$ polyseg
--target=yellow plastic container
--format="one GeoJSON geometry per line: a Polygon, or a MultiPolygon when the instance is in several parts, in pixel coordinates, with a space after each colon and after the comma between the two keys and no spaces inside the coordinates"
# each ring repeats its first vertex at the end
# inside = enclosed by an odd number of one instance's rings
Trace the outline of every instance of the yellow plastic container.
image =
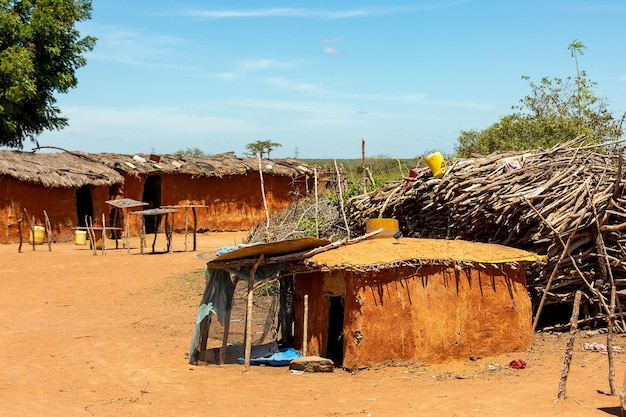
{"type": "Polygon", "coordinates": [[[86,245],[87,232],[83,230],[76,230],[75,233],[75,244],[78,245],[86,245]]]}
{"type": "MultiPolygon", "coordinates": [[[[43,244],[45,240],[45,228],[41,226],[34,226],[34,244],[39,245],[43,244]]],[[[29,235],[29,244],[33,244],[33,232],[32,229],[29,235]]]]}
{"type": "Polygon", "coordinates": [[[446,163],[443,156],[440,152],[436,152],[431,154],[426,157],[426,162],[435,178],[441,178],[445,173],[447,169],[446,163]]]}
{"type": "Polygon", "coordinates": [[[389,218],[374,218],[366,220],[366,231],[367,233],[375,231],[379,229],[383,229],[381,232],[371,237],[372,238],[387,238],[392,237],[395,233],[399,231],[399,224],[397,219],[389,218]]]}

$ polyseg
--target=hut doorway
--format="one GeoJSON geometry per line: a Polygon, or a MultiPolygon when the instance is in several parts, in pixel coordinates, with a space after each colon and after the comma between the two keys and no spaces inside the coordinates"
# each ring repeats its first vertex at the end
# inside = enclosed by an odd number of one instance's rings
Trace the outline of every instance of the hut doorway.
{"type": "MultiPolygon", "coordinates": [[[[142,198],[142,201],[149,204],[144,208],[149,209],[159,208],[161,204],[161,176],[148,176],[145,181],[142,198]]],[[[161,216],[155,215],[157,216],[147,216],[145,226],[146,233],[157,233],[158,231],[161,216]]]]}
{"type": "Polygon", "coordinates": [[[341,367],[343,363],[343,337],[344,315],[344,296],[332,296],[328,298],[330,303],[328,318],[328,336],[326,350],[326,357],[332,360],[337,367],[341,367]]]}
{"type": "Polygon", "coordinates": [[[86,217],[93,219],[93,202],[91,192],[91,188],[88,184],[80,187],[76,191],[76,206],[78,221],[78,226],[84,227],[87,226],[86,217]]]}

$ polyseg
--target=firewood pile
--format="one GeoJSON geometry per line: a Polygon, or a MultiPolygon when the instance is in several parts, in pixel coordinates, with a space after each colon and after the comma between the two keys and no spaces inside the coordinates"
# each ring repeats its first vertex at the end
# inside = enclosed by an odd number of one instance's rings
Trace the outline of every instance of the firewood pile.
{"type": "MultiPolygon", "coordinates": [[[[611,309],[611,294],[615,291],[620,318],[615,324],[617,331],[626,331],[621,307],[626,301],[626,215],[626,194],[623,170],[623,150],[600,153],[596,147],[584,146],[584,136],[552,149],[498,154],[473,159],[449,161],[446,174],[442,179],[433,178],[429,168],[416,168],[417,177],[404,179],[371,193],[355,197],[349,201],[346,208],[351,233],[365,233],[365,219],[380,217],[397,218],[404,236],[427,238],[443,238],[495,243],[527,250],[547,256],[546,263],[529,267],[528,285],[535,311],[535,325],[544,305],[571,304],[578,289],[583,292],[581,325],[604,326],[611,309]]],[[[556,328],[568,326],[569,315],[551,326],[556,328]]]]}

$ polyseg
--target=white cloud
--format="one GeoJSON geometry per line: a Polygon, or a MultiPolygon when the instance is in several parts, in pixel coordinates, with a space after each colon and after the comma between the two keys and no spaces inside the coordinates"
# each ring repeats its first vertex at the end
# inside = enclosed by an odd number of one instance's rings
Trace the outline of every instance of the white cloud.
{"type": "Polygon", "coordinates": [[[86,55],[88,59],[115,62],[138,67],[156,68],[165,68],[183,70],[193,69],[181,64],[179,60],[173,59],[177,51],[185,42],[182,38],[141,31],[116,28],[94,26],[92,32],[98,39],[94,50],[86,55]]]}
{"type": "Polygon", "coordinates": [[[231,71],[216,73],[214,76],[219,79],[230,80],[243,77],[256,72],[268,71],[274,69],[285,69],[294,67],[298,65],[296,62],[282,61],[267,59],[248,59],[240,62],[236,64],[234,69],[231,71]]]}
{"type": "Polygon", "coordinates": [[[336,38],[323,38],[322,41],[324,43],[338,43],[340,42],[340,38],[338,37],[334,37],[336,38]]]}
{"type": "Polygon", "coordinates": [[[332,47],[327,47],[323,49],[323,52],[328,55],[341,55],[344,53],[340,50],[332,47]]]}
{"type": "Polygon", "coordinates": [[[327,92],[322,86],[318,84],[304,83],[300,83],[289,80],[283,77],[270,77],[263,80],[267,83],[275,87],[287,90],[297,91],[302,92],[306,92],[323,93],[327,92]]]}
{"type": "Polygon", "coordinates": [[[294,17],[299,18],[340,19],[360,17],[414,13],[451,7],[465,3],[469,0],[461,0],[459,1],[451,1],[444,4],[434,5],[409,6],[403,7],[396,6],[384,7],[367,7],[342,10],[315,9],[297,8],[270,8],[250,9],[198,10],[184,13],[188,15],[211,19],[240,18],[294,17]]]}

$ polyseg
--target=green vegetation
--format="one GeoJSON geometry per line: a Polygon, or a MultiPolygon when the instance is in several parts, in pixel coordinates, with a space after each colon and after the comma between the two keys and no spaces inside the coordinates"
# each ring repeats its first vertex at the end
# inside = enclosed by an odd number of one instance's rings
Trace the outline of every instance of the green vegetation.
{"type": "Polygon", "coordinates": [[[210,156],[210,154],[206,153],[200,149],[196,147],[192,148],[187,147],[187,148],[180,150],[176,151],[174,155],[183,156],[196,157],[198,158],[210,156]]]}
{"type": "Polygon", "coordinates": [[[76,70],[87,64],[83,54],[93,49],[96,39],[88,36],[81,38],[79,31],[75,29],[75,23],[91,18],[91,0],[0,0],[0,145],[22,149],[25,139],[35,141],[35,137],[46,130],[61,129],[68,125],[68,119],[61,116],[61,111],[56,105],[55,93],[66,93],[77,85],[76,70]]]}
{"type": "Polygon", "coordinates": [[[279,143],[266,140],[262,141],[258,140],[258,141],[251,143],[247,144],[246,147],[249,155],[254,156],[260,155],[262,159],[264,154],[266,154],[266,158],[270,160],[270,154],[274,149],[283,146],[279,143]]]}
{"type": "Polygon", "coordinates": [[[503,117],[496,123],[481,131],[474,129],[461,132],[456,149],[457,157],[468,157],[475,153],[485,155],[497,151],[515,150],[519,151],[536,148],[547,148],[570,140],[582,134],[586,135],[588,142],[594,144],[602,144],[619,138],[623,133],[622,125],[625,115],[616,120],[608,109],[606,101],[595,96],[593,89],[597,84],[588,80],[585,71],[580,71],[578,65],[578,56],[583,54],[585,47],[580,41],[575,40],[568,47],[576,64],[576,77],[550,79],[545,77],[538,83],[532,82],[528,76],[521,77],[528,82],[532,93],[520,100],[520,104],[512,107],[517,112],[503,117]]]}

